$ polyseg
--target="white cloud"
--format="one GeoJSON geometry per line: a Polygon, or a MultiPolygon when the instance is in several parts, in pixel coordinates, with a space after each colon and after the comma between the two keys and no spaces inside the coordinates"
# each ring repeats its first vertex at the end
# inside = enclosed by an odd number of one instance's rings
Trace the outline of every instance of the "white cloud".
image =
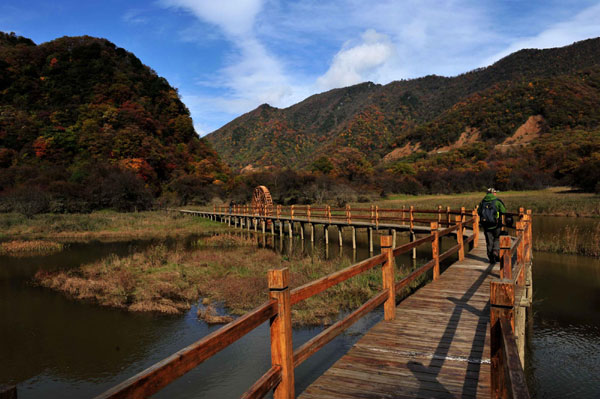
{"type": "Polygon", "coordinates": [[[183,9],[190,12],[205,21],[219,26],[227,34],[235,36],[241,36],[247,34],[252,31],[256,15],[259,13],[263,5],[264,0],[229,0],[223,2],[212,0],[162,0],[162,4],[168,7],[174,7],[183,9]]]}
{"type": "Polygon", "coordinates": [[[482,63],[482,67],[488,65],[516,51],[526,48],[539,48],[537,49],[565,46],[577,41],[600,36],[600,3],[582,11],[570,19],[555,24],[546,29],[534,36],[525,38],[521,38],[514,41],[508,47],[488,58],[482,63]]]}
{"type": "Polygon", "coordinates": [[[360,42],[356,44],[346,43],[342,49],[334,56],[333,61],[328,71],[317,79],[318,87],[325,90],[332,88],[348,86],[369,80],[376,80],[377,69],[387,62],[395,54],[395,49],[388,36],[377,33],[374,29],[370,29],[363,33],[360,42]]]}
{"type": "Polygon", "coordinates": [[[204,76],[196,82],[207,87],[222,89],[223,93],[215,97],[209,102],[196,99],[196,109],[205,115],[208,109],[237,115],[248,111],[263,103],[267,103],[279,107],[287,106],[301,100],[308,92],[298,85],[299,78],[290,76],[286,71],[283,63],[278,57],[271,53],[257,37],[254,30],[255,20],[263,4],[263,0],[243,0],[229,1],[226,6],[222,3],[202,0],[163,0],[162,5],[179,8],[192,13],[200,20],[214,24],[221,28],[225,37],[233,47],[226,61],[226,65],[211,76],[204,76]]]}

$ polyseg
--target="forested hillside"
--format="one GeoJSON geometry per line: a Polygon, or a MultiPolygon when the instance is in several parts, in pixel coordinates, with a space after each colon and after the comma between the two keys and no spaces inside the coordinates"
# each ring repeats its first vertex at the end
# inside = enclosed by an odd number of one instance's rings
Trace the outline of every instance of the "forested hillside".
{"type": "MultiPolygon", "coordinates": [[[[340,164],[359,165],[357,175],[368,175],[376,169],[395,171],[394,176],[424,172],[442,175],[444,170],[436,170],[435,165],[443,154],[456,154],[459,148],[466,146],[466,152],[476,144],[486,155],[479,154],[476,161],[470,158],[461,158],[461,168],[487,170],[485,177],[476,181],[490,184],[496,179],[497,165],[496,158],[511,159],[523,156],[520,151],[535,145],[541,148],[560,139],[565,152],[573,136],[597,144],[600,121],[600,39],[589,39],[566,47],[546,50],[522,50],[506,57],[491,66],[450,78],[433,76],[381,85],[368,82],[315,95],[286,109],[277,109],[265,104],[206,136],[225,161],[235,169],[290,166],[297,170],[319,170],[339,176],[349,177],[340,164]]],[[[526,170],[544,177],[543,181],[551,184],[559,181],[570,184],[576,177],[558,166],[551,168],[544,159],[547,154],[537,153],[535,163],[526,170]]],[[[583,161],[597,157],[598,148],[587,146],[578,157],[578,165],[568,167],[573,172],[583,161]]],[[[425,191],[431,191],[431,185],[425,184],[425,191]]],[[[560,158],[571,158],[566,153],[560,158]]]]}
{"type": "Polygon", "coordinates": [[[215,184],[225,177],[227,171],[210,145],[196,135],[188,109],[180,100],[177,91],[131,53],[104,39],[88,37],[65,37],[38,45],[26,38],[0,32],[0,206],[3,210],[46,211],[84,211],[97,208],[140,209],[150,207],[155,198],[184,202],[191,196],[210,196],[215,184]]]}

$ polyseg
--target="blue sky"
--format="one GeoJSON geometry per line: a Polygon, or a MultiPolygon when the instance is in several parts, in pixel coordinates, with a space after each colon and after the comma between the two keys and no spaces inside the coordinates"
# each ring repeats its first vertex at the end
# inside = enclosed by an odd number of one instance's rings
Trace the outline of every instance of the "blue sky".
{"type": "Polygon", "coordinates": [[[371,0],[310,0],[296,1],[274,0],[128,0],[26,1],[1,0],[0,5],[0,30],[19,34],[40,43],[64,36],[89,35],[105,38],[133,53],[176,87],[191,112],[196,129],[200,135],[213,131],[238,116],[265,102],[278,107],[287,107],[313,94],[369,80],[380,84],[432,74],[452,76],[493,63],[504,56],[523,48],[545,48],[563,46],[579,40],[600,36],[600,1],[574,0],[521,1],[465,0],[436,1],[428,0],[387,1],[371,0]]]}

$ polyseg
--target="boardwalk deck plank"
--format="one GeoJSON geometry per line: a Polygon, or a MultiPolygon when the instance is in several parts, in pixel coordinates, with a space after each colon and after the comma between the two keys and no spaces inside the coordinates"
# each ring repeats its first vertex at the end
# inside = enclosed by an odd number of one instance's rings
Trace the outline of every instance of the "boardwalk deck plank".
{"type": "Polygon", "coordinates": [[[481,234],[478,248],[471,251],[463,261],[453,264],[442,273],[439,280],[429,283],[398,304],[396,311],[396,319],[388,322],[382,321],[369,330],[353,347],[328,370],[311,384],[299,397],[303,399],[323,398],[363,399],[388,398],[449,398],[460,397],[471,398],[490,397],[489,330],[489,281],[498,274],[497,267],[492,270],[486,259],[485,243],[481,234]]]}

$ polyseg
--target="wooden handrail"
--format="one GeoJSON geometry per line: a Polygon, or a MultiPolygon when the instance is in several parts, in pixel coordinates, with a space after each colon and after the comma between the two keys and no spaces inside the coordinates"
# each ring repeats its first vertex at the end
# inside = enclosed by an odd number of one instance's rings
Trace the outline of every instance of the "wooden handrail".
{"type": "Polygon", "coordinates": [[[454,246],[447,250],[439,256],[439,259],[440,263],[443,259],[444,260],[450,256],[454,253],[459,251],[460,247],[460,245],[458,244],[454,246]]]}
{"type": "Polygon", "coordinates": [[[96,399],[117,398],[146,398],[157,392],[175,379],[181,376],[197,366],[204,361],[228,346],[276,314],[276,301],[270,300],[252,311],[231,322],[220,329],[170,356],[103,393],[97,396],[96,399]]]}
{"type": "Polygon", "coordinates": [[[269,392],[278,384],[281,382],[281,366],[275,365],[269,369],[266,373],[241,396],[241,399],[257,399],[262,398],[269,392]]]}
{"type": "Polygon", "coordinates": [[[517,237],[513,240],[508,236],[501,236],[500,241],[501,260],[500,279],[492,280],[490,284],[490,342],[491,356],[492,398],[511,398],[528,399],[529,395],[524,374],[515,332],[519,331],[521,350],[524,351],[524,318],[516,317],[517,311],[525,311],[517,308],[522,306],[522,298],[524,294],[530,295],[530,287],[526,289],[525,269],[530,267],[531,245],[530,235],[531,221],[531,212],[524,213],[522,207],[520,211],[521,219],[516,224],[517,237]],[[512,259],[516,251],[516,261],[514,265],[514,275],[512,259]]]}
{"type": "Polygon", "coordinates": [[[291,291],[291,304],[293,305],[314,295],[318,294],[331,287],[383,263],[386,259],[386,254],[380,254],[338,271],[296,288],[291,291]]]}
{"type": "Polygon", "coordinates": [[[431,234],[420,239],[404,244],[399,247],[394,248],[393,252],[394,256],[398,256],[407,252],[419,246],[424,243],[428,242],[432,242],[434,240],[434,236],[435,235],[431,234]]]}
{"type": "Polygon", "coordinates": [[[514,332],[509,319],[505,317],[500,317],[499,321],[502,340],[502,356],[503,360],[502,364],[505,381],[503,387],[508,393],[507,397],[515,399],[528,399],[530,396],[527,387],[525,376],[518,353],[518,348],[515,339],[514,332]]]}
{"type": "Polygon", "coordinates": [[[415,279],[435,266],[435,259],[432,259],[424,265],[417,269],[412,272],[401,280],[396,283],[395,288],[397,292],[409,284],[415,279]]]}
{"type": "Polygon", "coordinates": [[[322,347],[365,315],[386,301],[389,297],[389,293],[386,291],[382,291],[376,295],[360,307],[341,320],[335,323],[299,347],[294,353],[294,366],[296,367],[307,359],[322,347]]]}

